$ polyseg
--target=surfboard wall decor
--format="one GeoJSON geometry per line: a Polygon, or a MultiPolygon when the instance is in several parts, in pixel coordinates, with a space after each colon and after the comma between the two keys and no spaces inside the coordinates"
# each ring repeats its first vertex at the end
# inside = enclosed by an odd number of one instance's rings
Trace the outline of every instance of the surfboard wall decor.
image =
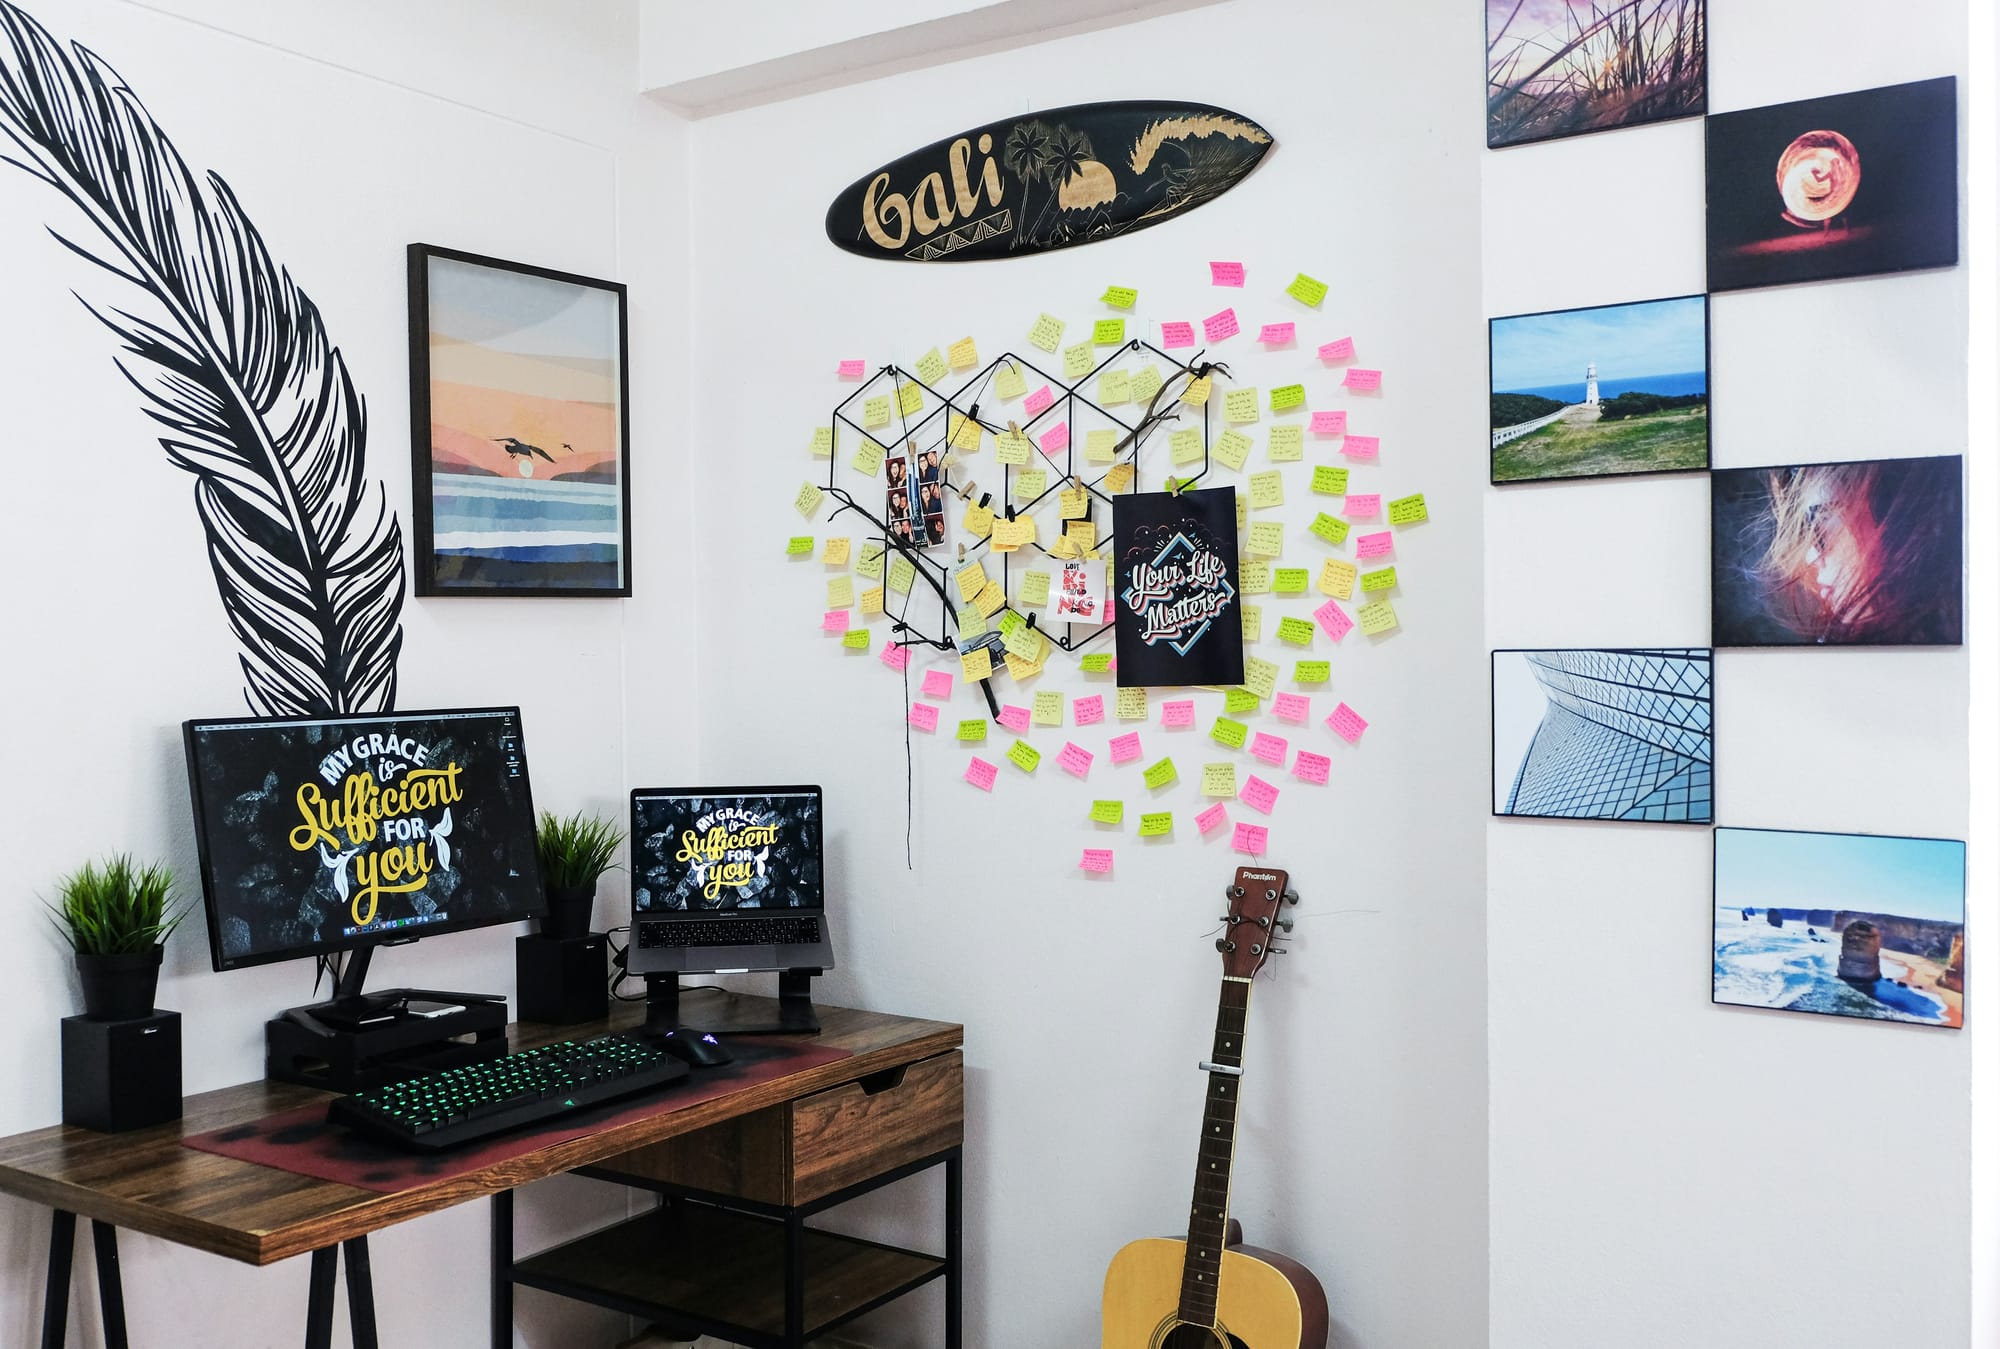
{"type": "Polygon", "coordinates": [[[1275,141],[1265,128],[1235,113],[1211,105],[1164,101],[1079,104],[992,123],[943,139],[859,178],[836,197],[826,216],[827,237],[840,248],[865,257],[930,262],[994,259],[1096,242],[1160,223],[1200,206],[1235,186],[1256,167],[1275,141]]]}

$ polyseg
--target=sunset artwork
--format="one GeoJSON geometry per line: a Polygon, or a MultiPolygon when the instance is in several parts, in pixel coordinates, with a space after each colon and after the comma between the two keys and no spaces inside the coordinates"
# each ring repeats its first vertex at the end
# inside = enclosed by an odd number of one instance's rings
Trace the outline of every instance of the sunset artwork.
{"type": "Polygon", "coordinates": [[[629,593],[622,287],[426,250],[412,253],[413,353],[413,430],[415,434],[419,593],[614,595],[629,593]]]}
{"type": "Polygon", "coordinates": [[[1487,145],[1494,148],[1702,114],[1707,107],[1705,0],[1487,0],[1487,145]]]}

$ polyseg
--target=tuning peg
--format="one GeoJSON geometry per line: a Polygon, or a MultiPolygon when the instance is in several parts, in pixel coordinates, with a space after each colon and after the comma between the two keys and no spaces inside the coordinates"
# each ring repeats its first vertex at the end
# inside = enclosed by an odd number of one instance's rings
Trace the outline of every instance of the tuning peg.
{"type": "Polygon", "coordinates": [[[1215,944],[1218,951],[1226,954],[1234,952],[1236,948],[1235,943],[1225,938],[1218,938],[1215,944]]]}
{"type": "Polygon", "coordinates": [[[1300,901],[1299,895],[1294,891],[1286,890],[1283,895],[1283,902],[1289,905],[1296,906],[1300,901]]]}
{"type": "Polygon", "coordinates": [[[1288,918],[1281,918],[1276,921],[1276,926],[1287,933],[1291,932],[1295,924],[1295,920],[1288,918]]]}

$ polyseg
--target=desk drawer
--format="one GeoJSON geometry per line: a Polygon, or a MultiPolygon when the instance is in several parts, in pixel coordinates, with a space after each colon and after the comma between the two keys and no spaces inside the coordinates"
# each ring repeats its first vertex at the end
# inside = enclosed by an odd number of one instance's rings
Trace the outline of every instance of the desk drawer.
{"type": "Polygon", "coordinates": [[[801,1099],[791,1104],[792,1204],[804,1203],[963,1142],[963,1069],[961,1052],[953,1051],[801,1099]]]}

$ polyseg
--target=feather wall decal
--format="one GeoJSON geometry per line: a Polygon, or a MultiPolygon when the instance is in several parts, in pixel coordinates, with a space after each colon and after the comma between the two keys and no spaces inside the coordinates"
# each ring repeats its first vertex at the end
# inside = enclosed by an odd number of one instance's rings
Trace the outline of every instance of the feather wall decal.
{"type": "Polygon", "coordinates": [[[125,292],[114,303],[78,297],[121,341],[118,368],[143,397],[170,462],[194,475],[197,509],[226,617],[239,642],[247,703],[267,715],[325,715],[393,707],[404,587],[401,529],[380,488],[371,494],[365,475],[365,407],[312,302],[275,261],[224,179],[193,172],[120,75],[80,43],[65,48],[16,4],[0,0],[0,159],[57,190],[87,217],[95,237],[81,242],[50,229],[56,240],[100,269],[125,292]]]}

